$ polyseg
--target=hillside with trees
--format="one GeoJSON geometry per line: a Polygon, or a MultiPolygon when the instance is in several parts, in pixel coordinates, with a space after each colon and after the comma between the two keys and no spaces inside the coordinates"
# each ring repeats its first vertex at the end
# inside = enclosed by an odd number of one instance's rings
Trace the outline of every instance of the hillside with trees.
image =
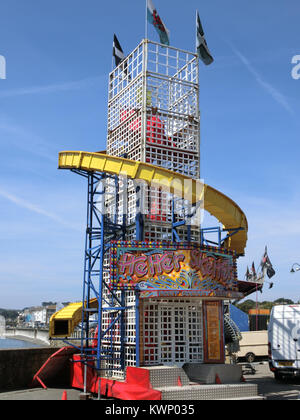
{"type": "Polygon", "coordinates": [[[1,309],[0,307],[0,316],[3,316],[5,319],[16,320],[18,316],[19,312],[18,310],[8,309],[1,309]]]}
{"type": "Polygon", "coordinates": [[[291,304],[300,303],[298,302],[293,302],[292,300],[283,298],[280,298],[272,302],[270,301],[265,301],[256,303],[256,301],[249,299],[241,303],[236,303],[235,306],[239,309],[248,314],[249,310],[252,309],[256,309],[257,306],[259,310],[260,309],[267,309],[271,310],[273,306],[281,304],[291,304]]]}

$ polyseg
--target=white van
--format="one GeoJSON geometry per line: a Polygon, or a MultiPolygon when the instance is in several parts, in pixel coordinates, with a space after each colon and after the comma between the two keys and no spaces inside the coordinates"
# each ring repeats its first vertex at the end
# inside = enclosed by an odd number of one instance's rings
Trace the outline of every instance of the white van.
{"type": "Polygon", "coordinates": [[[300,305],[297,304],[293,305],[278,305],[273,307],[270,315],[270,319],[268,327],[269,366],[271,371],[274,373],[276,379],[280,379],[284,376],[292,375],[293,376],[300,375],[300,305]]]}
{"type": "Polygon", "coordinates": [[[242,338],[239,343],[240,349],[236,354],[236,356],[239,360],[244,358],[247,362],[252,363],[255,361],[268,358],[268,333],[265,329],[261,331],[253,331],[241,332],[242,338]]]}

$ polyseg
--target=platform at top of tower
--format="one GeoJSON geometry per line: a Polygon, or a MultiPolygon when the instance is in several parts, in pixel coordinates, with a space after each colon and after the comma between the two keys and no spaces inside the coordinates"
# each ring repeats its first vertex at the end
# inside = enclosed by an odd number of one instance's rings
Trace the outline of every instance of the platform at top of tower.
{"type": "Polygon", "coordinates": [[[109,75],[110,84],[109,89],[109,97],[110,101],[114,97],[134,81],[138,77],[147,75],[148,77],[155,76],[175,82],[179,82],[187,84],[198,84],[198,59],[197,54],[177,48],[160,44],[155,42],[144,39],[109,75]]]}

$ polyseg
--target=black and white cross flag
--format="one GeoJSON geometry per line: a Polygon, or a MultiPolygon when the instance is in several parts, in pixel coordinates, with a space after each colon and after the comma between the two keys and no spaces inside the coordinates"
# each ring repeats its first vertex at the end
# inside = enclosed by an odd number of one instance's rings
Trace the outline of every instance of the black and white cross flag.
{"type": "Polygon", "coordinates": [[[123,51],[117,38],[115,34],[114,33],[113,48],[113,55],[115,58],[115,65],[118,66],[125,58],[124,52],[123,51]]]}
{"type": "Polygon", "coordinates": [[[266,272],[269,278],[273,277],[276,273],[270,261],[267,251],[267,246],[265,246],[265,251],[261,261],[261,266],[262,270],[266,270],[266,272]]]}
{"type": "Polygon", "coordinates": [[[199,57],[206,65],[210,65],[214,60],[208,48],[206,40],[204,36],[204,33],[202,25],[200,19],[198,11],[197,10],[196,17],[196,44],[197,52],[199,57]]]}

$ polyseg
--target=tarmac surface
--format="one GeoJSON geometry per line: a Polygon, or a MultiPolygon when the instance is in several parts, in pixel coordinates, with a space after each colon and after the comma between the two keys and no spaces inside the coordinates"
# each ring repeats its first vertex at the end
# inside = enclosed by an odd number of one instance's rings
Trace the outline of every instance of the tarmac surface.
{"type": "MultiPolygon", "coordinates": [[[[249,370],[245,370],[244,375],[246,382],[258,384],[258,394],[264,396],[266,400],[296,400],[300,399],[300,378],[290,378],[280,381],[276,381],[273,374],[269,369],[268,362],[252,364],[255,369],[255,373],[251,374],[249,370]]],[[[63,391],[67,391],[67,400],[80,400],[80,396],[83,391],[71,388],[51,388],[47,389],[37,388],[0,393],[0,401],[19,400],[62,400],[63,391]]]]}
{"type": "Polygon", "coordinates": [[[50,400],[54,401],[58,400],[62,400],[63,392],[66,391],[67,393],[67,400],[71,400],[75,401],[80,399],[81,390],[74,389],[70,388],[49,388],[45,389],[41,388],[32,388],[34,389],[29,389],[0,393],[0,401],[23,400],[32,400],[36,401],[43,400],[50,400]]]}
{"type": "Polygon", "coordinates": [[[254,383],[258,385],[258,391],[259,395],[263,395],[266,400],[296,400],[300,399],[300,377],[291,377],[284,379],[280,381],[275,380],[274,375],[270,370],[267,361],[262,363],[254,363],[253,366],[256,371],[254,374],[248,373],[244,373],[244,377],[248,383],[254,383]]]}

